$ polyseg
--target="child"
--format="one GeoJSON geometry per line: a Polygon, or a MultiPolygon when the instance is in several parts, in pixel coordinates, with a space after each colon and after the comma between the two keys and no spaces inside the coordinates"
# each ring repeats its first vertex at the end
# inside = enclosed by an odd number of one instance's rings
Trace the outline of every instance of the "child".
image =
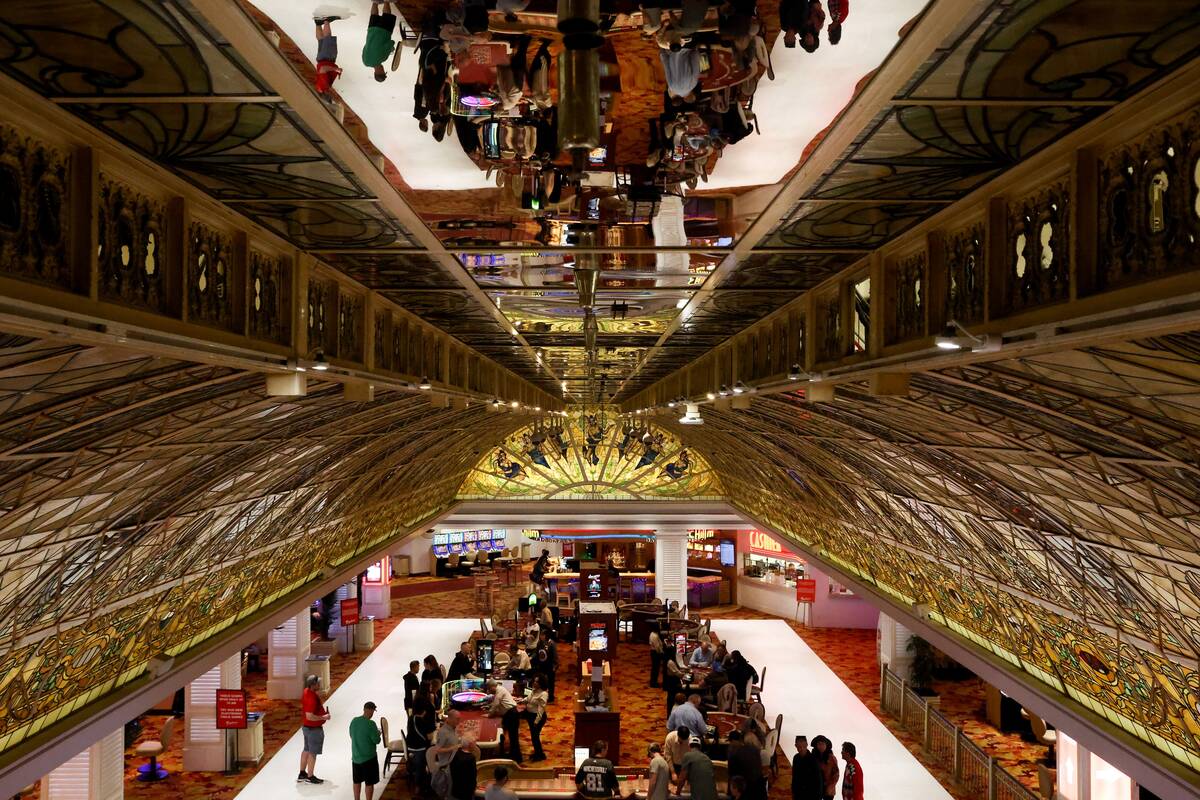
{"type": "Polygon", "coordinates": [[[364,65],[373,68],[374,77],[377,82],[383,82],[388,77],[383,65],[395,48],[392,36],[398,19],[392,11],[392,3],[388,0],[381,2],[373,2],[362,57],[364,65]],[[383,13],[379,13],[381,5],[383,13]]]}
{"type": "Polygon", "coordinates": [[[314,15],[314,21],[316,28],[316,36],[318,43],[316,63],[315,85],[318,92],[323,98],[328,98],[331,91],[333,83],[343,71],[336,65],[337,55],[337,37],[331,34],[331,23],[342,17],[336,16],[319,17],[314,15]]]}

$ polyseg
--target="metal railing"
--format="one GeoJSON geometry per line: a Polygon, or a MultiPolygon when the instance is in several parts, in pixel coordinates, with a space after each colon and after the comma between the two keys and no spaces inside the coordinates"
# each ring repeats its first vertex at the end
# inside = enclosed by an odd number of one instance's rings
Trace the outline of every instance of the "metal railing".
{"type": "Polygon", "coordinates": [[[923,748],[933,761],[948,770],[955,781],[969,796],[989,800],[1041,800],[1038,796],[1002,767],[935,708],[913,690],[885,664],[881,666],[880,687],[880,706],[884,712],[898,719],[902,727],[920,738],[923,748]]]}

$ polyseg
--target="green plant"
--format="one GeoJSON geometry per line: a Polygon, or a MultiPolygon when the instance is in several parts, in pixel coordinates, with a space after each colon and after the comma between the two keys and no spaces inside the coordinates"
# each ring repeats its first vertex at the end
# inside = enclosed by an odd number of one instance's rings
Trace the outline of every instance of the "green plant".
{"type": "Polygon", "coordinates": [[[913,635],[906,646],[906,651],[912,655],[909,682],[915,692],[921,695],[931,695],[935,694],[933,687],[934,673],[937,661],[937,650],[923,638],[913,635]]]}

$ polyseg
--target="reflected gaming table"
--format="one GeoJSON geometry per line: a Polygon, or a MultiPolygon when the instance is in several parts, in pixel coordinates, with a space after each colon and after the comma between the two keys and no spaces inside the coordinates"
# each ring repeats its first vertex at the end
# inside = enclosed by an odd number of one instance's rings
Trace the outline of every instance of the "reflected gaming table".
{"type": "MultiPolygon", "coordinates": [[[[552,778],[511,778],[505,788],[515,793],[520,800],[573,800],[578,797],[573,772],[561,772],[552,778]]],[[[649,782],[645,769],[633,769],[616,767],[620,786],[619,797],[644,799],[647,795],[649,782]]],[[[476,797],[483,797],[490,779],[490,775],[477,786],[476,797]]],[[[669,797],[690,800],[690,793],[676,794],[672,792],[669,797]]],[[[728,796],[720,791],[719,797],[724,798],[728,796]]]]}

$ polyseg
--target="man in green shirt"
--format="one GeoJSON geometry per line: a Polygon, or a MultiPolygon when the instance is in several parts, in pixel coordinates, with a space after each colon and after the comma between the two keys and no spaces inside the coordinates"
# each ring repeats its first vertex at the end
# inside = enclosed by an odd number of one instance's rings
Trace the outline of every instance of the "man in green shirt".
{"type": "Polygon", "coordinates": [[[676,793],[682,794],[685,786],[689,787],[691,800],[718,800],[713,762],[701,749],[702,743],[699,737],[692,736],[689,741],[688,747],[683,756],[676,784],[676,793]]]}
{"type": "Polygon", "coordinates": [[[379,768],[376,749],[381,740],[380,730],[372,720],[377,705],[369,701],[364,704],[362,715],[354,718],[351,722],[349,728],[351,743],[353,794],[354,800],[360,800],[361,785],[366,784],[366,800],[372,800],[375,786],[379,781],[379,768]]]}
{"type": "Polygon", "coordinates": [[[387,74],[383,65],[395,48],[392,37],[398,17],[392,12],[392,2],[385,0],[381,2],[373,2],[362,57],[364,65],[373,68],[375,81],[382,82],[386,80],[387,74]]]}

